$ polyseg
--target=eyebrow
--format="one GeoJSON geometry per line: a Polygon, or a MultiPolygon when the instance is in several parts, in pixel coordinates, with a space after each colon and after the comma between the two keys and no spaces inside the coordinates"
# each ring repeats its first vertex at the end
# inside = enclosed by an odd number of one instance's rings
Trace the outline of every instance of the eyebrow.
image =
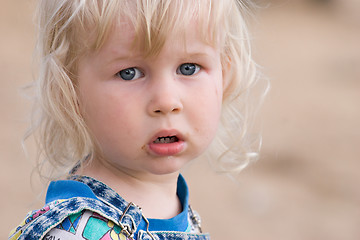
{"type": "MultiPolygon", "coordinates": [[[[211,54],[206,53],[202,52],[192,52],[194,53],[188,52],[184,52],[186,53],[179,55],[178,53],[178,57],[182,59],[195,58],[202,58],[206,57],[207,58],[211,58],[211,54]]],[[[111,58],[110,57],[108,63],[112,63],[114,62],[126,60],[131,59],[136,59],[143,58],[142,56],[138,55],[132,55],[134,56],[128,55],[120,55],[111,58]]],[[[150,57],[151,59],[151,56],[150,57]]]]}
{"type": "Polygon", "coordinates": [[[213,57],[214,55],[208,51],[200,51],[202,52],[194,51],[195,52],[188,51],[190,52],[185,52],[184,57],[180,56],[180,58],[186,59],[188,58],[192,59],[190,58],[208,58],[213,59],[213,57]]]}
{"type": "MultiPolygon", "coordinates": [[[[177,57],[186,60],[186,59],[197,58],[212,58],[213,54],[213,49],[209,46],[210,47],[200,48],[204,50],[198,51],[199,50],[194,48],[192,49],[186,49],[175,52],[174,53],[177,57]]],[[[134,60],[138,59],[142,59],[145,57],[138,53],[134,54],[128,54],[130,53],[134,53],[133,51],[125,52],[119,51],[112,49],[114,50],[110,50],[111,52],[111,56],[107,62],[107,64],[110,64],[118,61],[122,61],[131,59],[134,60]]],[[[154,56],[149,56],[149,58],[153,57],[154,56]]]]}
{"type": "Polygon", "coordinates": [[[133,55],[123,54],[115,53],[114,56],[110,57],[108,62],[107,60],[108,65],[109,64],[116,62],[121,61],[132,59],[141,58],[141,56],[139,55],[133,55]]]}
{"type": "Polygon", "coordinates": [[[213,57],[213,54],[217,52],[216,51],[209,47],[210,48],[206,47],[205,48],[201,48],[200,52],[198,49],[184,49],[183,51],[175,52],[175,54],[181,58],[181,57],[185,56],[185,58],[192,58],[213,57]]]}

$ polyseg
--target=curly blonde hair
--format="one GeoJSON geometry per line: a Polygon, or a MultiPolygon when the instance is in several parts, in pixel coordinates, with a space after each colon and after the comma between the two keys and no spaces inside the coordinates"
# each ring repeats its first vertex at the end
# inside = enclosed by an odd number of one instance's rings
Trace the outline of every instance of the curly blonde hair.
{"type": "Polygon", "coordinates": [[[39,172],[50,179],[55,179],[65,175],[78,164],[79,160],[87,158],[89,162],[97,146],[86,125],[79,109],[77,91],[77,61],[88,52],[100,49],[111,30],[111,26],[114,21],[126,17],[132,21],[136,34],[135,40],[147,56],[156,55],[160,51],[166,40],[167,34],[182,34],[185,30],[187,23],[193,16],[197,16],[201,27],[203,39],[206,43],[219,46],[221,51],[222,66],[228,83],[224,90],[223,111],[218,133],[209,152],[220,170],[233,171],[241,170],[253,159],[257,157],[257,149],[252,149],[249,143],[248,130],[251,120],[251,105],[248,101],[253,87],[259,78],[257,67],[251,57],[248,31],[243,16],[248,13],[248,7],[240,0],[109,0],[105,1],[97,0],[40,0],[38,7],[38,29],[39,33],[37,48],[39,63],[39,73],[35,84],[37,91],[36,109],[39,114],[31,127],[29,135],[35,134],[39,149],[39,172]]]}

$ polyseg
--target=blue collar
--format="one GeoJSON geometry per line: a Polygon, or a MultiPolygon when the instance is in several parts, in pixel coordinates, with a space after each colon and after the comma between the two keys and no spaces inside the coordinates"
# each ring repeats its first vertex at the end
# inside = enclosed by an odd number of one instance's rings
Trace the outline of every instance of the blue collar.
{"type": "MultiPolygon", "coordinates": [[[[74,175],[67,180],[61,180],[50,182],[46,196],[46,204],[56,200],[62,200],[77,197],[89,198],[99,200],[112,205],[119,209],[123,212],[127,207],[129,203],[113,190],[105,184],[90,177],[74,175]]],[[[189,225],[188,220],[188,202],[189,194],[186,182],[181,173],[178,178],[177,187],[177,193],[183,209],[181,213],[170,219],[148,219],[149,223],[149,231],[179,231],[183,232],[186,231],[189,225]]],[[[137,229],[146,230],[146,222],[142,219],[137,229]]]]}

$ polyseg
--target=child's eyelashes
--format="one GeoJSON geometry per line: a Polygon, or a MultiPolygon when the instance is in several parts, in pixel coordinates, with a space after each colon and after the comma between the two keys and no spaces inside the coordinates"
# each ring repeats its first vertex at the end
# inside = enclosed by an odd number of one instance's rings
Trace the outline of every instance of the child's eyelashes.
{"type": "Polygon", "coordinates": [[[115,75],[126,81],[135,80],[140,78],[144,76],[144,75],[138,68],[134,67],[130,68],[128,68],[120,71],[115,75]]]}
{"type": "MultiPolygon", "coordinates": [[[[115,76],[120,78],[123,80],[127,81],[136,80],[145,76],[145,74],[139,68],[135,67],[130,67],[132,68],[127,68],[120,71],[115,74],[115,76]]],[[[176,70],[176,74],[186,76],[191,76],[196,74],[201,70],[201,66],[197,64],[193,63],[184,63],[179,66],[176,70]]]]}
{"type": "Polygon", "coordinates": [[[200,70],[202,68],[198,65],[194,63],[183,63],[185,64],[181,64],[176,71],[177,74],[186,75],[184,76],[189,76],[197,74],[200,70]]]}

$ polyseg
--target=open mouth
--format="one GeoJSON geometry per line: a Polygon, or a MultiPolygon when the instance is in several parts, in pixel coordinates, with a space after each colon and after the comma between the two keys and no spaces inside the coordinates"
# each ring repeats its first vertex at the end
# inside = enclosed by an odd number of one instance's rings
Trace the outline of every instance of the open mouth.
{"type": "Polygon", "coordinates": [[[157,156],[173,156],[181,153],[181,152],[185,150],[186,146],[186,144],[182,134],[175,130],[162,130],[157,133],[148,145],[149,151],[153,154],[157,156]]]}
{"type": "Polygon", "coordinates": [[[177,142],[180,140],[175,136],[168,136],[166,137],[158,137],[153,143],[157,144],[162,143],[172,143],[177,142]]]}

